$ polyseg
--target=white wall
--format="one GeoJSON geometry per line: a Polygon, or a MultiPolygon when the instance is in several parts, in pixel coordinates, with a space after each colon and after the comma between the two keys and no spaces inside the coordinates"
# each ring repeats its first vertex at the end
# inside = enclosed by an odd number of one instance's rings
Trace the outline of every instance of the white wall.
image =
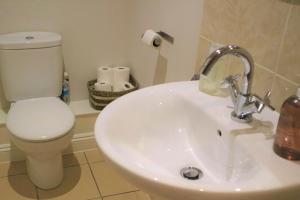
{"type": "Polygon", "coordinates": [[[69,72],[71,80],[71,94],[73,100],[86,99],[87,93],[86,82],[95,77],[96,67],[108,63],[126,64],[128,51],[128,34],[130,19],[130,11],[132,7],[128,0],[66,0],[0,0],[0,33],[5,33],[19,31],[29,31],[36,30],[53,31],[61,33],[63,37],[63,46],[66,70],[69,72]]]}
{"type": "Polygon", "coordinates": [[[109,63],[130,65],[134,74],[142,86],[146,86],[165,81],[188,80],[192,75],[195,65],[200,24],[202,0],[85,0],[0,0],[0,33],[5,33],[19,31],[32,31],[37,30],[58,32],[62,34],[64,42],[63,46],[66,70],[69,72],[71,80],[71,100],[87,99],[86,81],[96,77],[96,67],[109,63]],[[161,55],[158,61],[158,52],[141,43],[140,37],[144,30],[149,28],[166,31],[176,38],[173,46],[163,45],[161,55]]]}
{"type": "Polygon", "coordinates": [[[189,80],[191,78],[195,68],[197,56],[198,39],[199,37],[201,23],[202,4],[202,0],[134,0],[134,4],[133,21],[134,27],[131,31],[130,38],[132,45],[130,58],[135,76],[137,77],[142,86],[147,86],[155,83],[185,80],[189,80]],[[175,41],[174,46],[164,42],[160,52],[145,45],[141,42],[140,37],[144,30],[149,29],[150,28],[157,31],[161,30],[166,32],[174,37],[175,41]]]}

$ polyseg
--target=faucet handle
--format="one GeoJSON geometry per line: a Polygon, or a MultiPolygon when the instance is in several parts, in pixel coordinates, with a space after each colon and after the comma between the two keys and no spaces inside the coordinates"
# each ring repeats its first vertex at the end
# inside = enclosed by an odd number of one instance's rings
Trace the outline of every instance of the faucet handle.
{"type": "Polygon", "coordinates": [[[260,98],[256,96],[253,96],[257,99],[256,102],[257,112],[259,113],[263,110],[265,106],[267,106],[272,110],[274,111],[275,109],[274,107],[270,105],[270,100],[271,92],[272,91],[268,90],[264,97],[263,98],[263,99],[260,98]]]}
{"type": "Polygon", "coordinates": [[[242,76],[239,74],[235,74],[237,75],[230,75],[224,79],[221,83],[221,85],[225,85],[225,86],[229,84],[229,85],[236,84],[237,80],[240,80],[238,79],[242,76]]]}
{"type": "Polygon", "coordinates": [[[268,90],[264,97],[262,101],[263,101],[264,105],[268,106],[270,109],[274,111],[276,109],[274,107],[270,105],[270,100],[271,92],[272,91],[268,90]]]}

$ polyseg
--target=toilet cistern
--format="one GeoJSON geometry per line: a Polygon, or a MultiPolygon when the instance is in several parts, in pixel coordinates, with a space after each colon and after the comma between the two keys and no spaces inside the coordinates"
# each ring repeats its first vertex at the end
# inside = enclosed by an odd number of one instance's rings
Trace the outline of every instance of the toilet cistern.
{"type": "Polygon", "coordinates": [[[220,48],[210,54],[204,63],[199,74],[195,74],[191,80],[198,80],[201,74],[208,75],[213,67],[220,58],[226,55],[233,55],[241,58],[244,64],[243,83],[241,90],[239,88],[237,81],[240,77],[240,75],[230,75],[221,83],[228,88],[232,101],[234,105],[233,111],[231,114],[231,118],[235,121],[244,123],[251,122],[253,113],[259,113],[263,110],[265,106],[269,106],[270,108],[274,110],[270,105],[270,101],[269,98],[271,94],[269,90],[263,99],[251,94],[251,89],[254,70],[254,62],[252,57],[248,51],[236,45],[229,45],[220,48]]]}

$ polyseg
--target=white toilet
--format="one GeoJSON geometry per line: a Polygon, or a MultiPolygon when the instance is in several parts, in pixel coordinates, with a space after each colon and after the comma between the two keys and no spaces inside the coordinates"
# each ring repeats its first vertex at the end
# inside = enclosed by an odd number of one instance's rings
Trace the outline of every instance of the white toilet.
{"type": "Polygon", "coordinates": [[[34,184],[40,188],[47,189],[53,188],[57,186],[61,183],[63,178],[62,151],[70,144],[72,136],[71,130],[74,126],[75,118],[69,107],[57,97],[61,94],[62,89],[63,69],[63,61],[61,45],[61,37],[58,33],[42,32],[20,32],[10,34],[0,35],[0,71],[2,86],[6,99],[12,103],[7,118],[7,127],[10,132],[11,141],[21,150],[26,154],[27,162],[27,170],[30,178],[34,184]]]}

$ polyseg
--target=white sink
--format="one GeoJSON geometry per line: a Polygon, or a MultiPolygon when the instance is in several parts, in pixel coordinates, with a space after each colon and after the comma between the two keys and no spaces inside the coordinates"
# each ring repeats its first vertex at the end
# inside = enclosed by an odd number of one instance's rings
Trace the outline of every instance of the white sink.
{"type": "Polygon", "coordinates": [[[112,165],[126,178],[138,187],[148,192],[162,196],[172,200],[247,200],[255,198],[255,200],[300,200],[300,163],[286,160],[279,157],[272,150],[274,132],[276,128],[279,114],[266,108],[261,114],[254,114],[254,121],[250,124],[243,124],[235,122],[230,118],[232,103],[229,98],[213,97],[198,91],[198,82],[190,81],[159,85],[139,90],[114,101],[103,110],[96,121],[95,132],[98,145],[112,165]],[[180,170],[188,165],[199,168],[204,175],[197,180],[189,180],[180,176],[180,170]]]}

